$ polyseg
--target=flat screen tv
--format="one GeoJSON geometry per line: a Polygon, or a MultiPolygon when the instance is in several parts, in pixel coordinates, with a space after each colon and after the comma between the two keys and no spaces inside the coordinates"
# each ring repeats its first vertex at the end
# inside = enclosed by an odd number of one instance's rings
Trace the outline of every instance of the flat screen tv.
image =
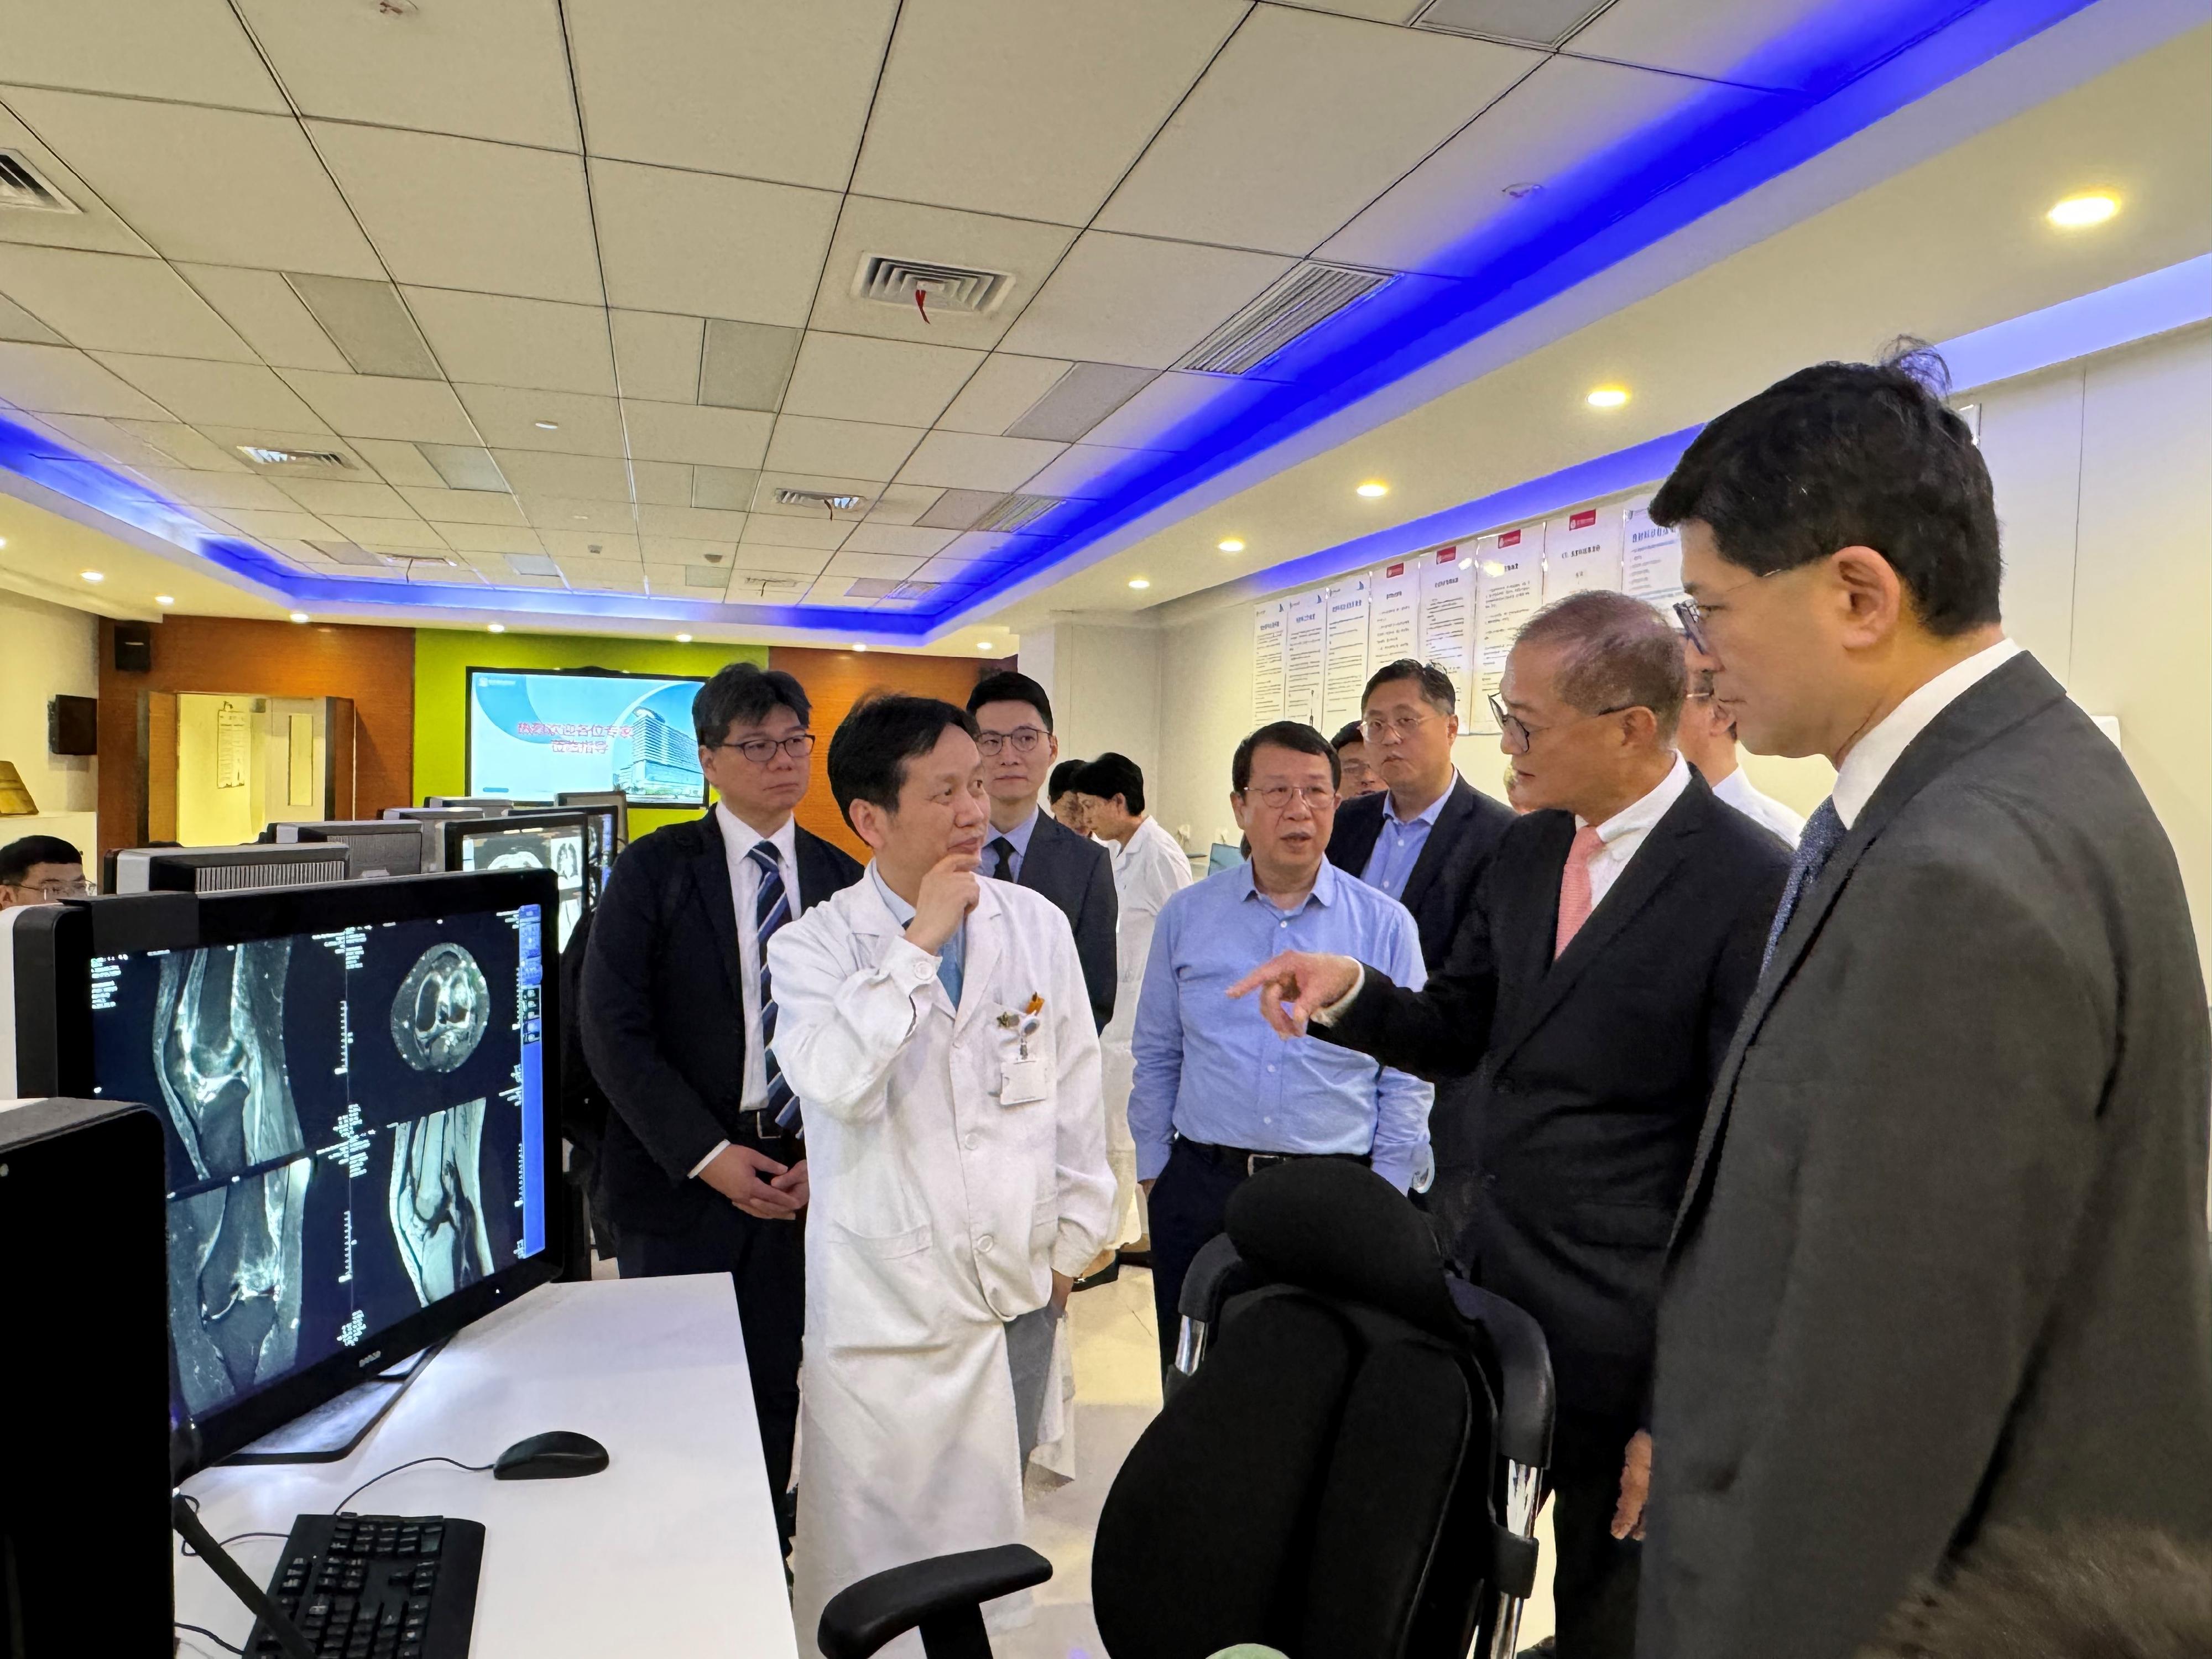
{"type": "Polygon", "coordinates": [[[621,791],[632,806],[694,808],[705,805],[705,790],[690,715],[691,702],[703,680],[698,678],[647,677],[599,671],[538,672],[471,668],[468,671],[467,773],[470,796],[546,801],[570,791],[621,791]]]}

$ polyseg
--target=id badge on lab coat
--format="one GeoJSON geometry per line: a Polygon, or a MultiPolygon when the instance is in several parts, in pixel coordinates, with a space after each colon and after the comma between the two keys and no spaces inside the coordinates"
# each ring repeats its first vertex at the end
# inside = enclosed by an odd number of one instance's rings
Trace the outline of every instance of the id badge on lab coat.
{"type": "Polygon", "coordinates": [[[1003,1064],[1000,1098],[1002,1105],[1012,1106],[1035,1103],[1047,1098],[1049,1079],[1045,1060],[1041,1057],[1025,1056],[1006,1060],[1003,1064]]]}

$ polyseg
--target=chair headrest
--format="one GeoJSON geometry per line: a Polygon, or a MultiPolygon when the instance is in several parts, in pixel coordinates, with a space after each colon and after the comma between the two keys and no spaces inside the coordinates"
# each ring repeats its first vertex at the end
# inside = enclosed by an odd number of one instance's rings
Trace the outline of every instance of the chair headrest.
{"type": "Polygon", "coordinates": [[[1426,1219],[1405,1196],[1373,1171],[1346,1159],[1307,1158],[1269,1167],[1237,1188],[1227,1206],[1224,1227],[1242,1259],[1264,1275],[1382,1309],[1432,1332],[1455,1336],[1462,1328],[1447,1287],[1447,1268],[1438,1241],[1426,1219]]]}

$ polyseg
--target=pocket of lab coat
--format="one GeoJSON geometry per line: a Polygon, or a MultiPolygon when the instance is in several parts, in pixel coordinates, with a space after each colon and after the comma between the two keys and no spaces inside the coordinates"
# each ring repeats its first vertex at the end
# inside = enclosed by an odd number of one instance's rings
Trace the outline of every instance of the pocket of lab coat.
{"type": "Polygon", "coordinates": [[[861,1353],[939,1346],[947,1298],[932,1250],[933,1229],[926,1224],[893,1235],[871,1237],[833,1223],[823,1228],[823,1249],[810,1248],[809,1279],[820,1285],[823,1317],[810,1325],[809,1342],[819,1341],[829,1353],[861,1353]]]}

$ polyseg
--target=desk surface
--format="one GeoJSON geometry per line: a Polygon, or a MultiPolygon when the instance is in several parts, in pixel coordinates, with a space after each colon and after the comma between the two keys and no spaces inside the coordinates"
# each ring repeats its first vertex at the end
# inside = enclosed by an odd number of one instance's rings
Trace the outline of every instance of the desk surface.
{"type": "MultiPolygon", "coordinates": [[[[338,1463],[208,1469],[185,1484],[217,1539],[250,1529],[288,1533],[295,1513],[327,1512],[361,1480],[414,1458],[438,1454],[482,1465],[524,1437],[556,1428],[589,1433],[610,1449],[611,1468],[598,1475],[564,1480],[506,1482],[435,1463],[406,1470],[374,1486],[353,1506],[361,1512],[443,1515],[478,1520],[488,1528],[471,1659],[560,1659],[560,1656],[651,1655],[655,1659],[795,1659],[796,1648],[731,1279],[714,1275],[544,1285],[458,1334],[348,1460],[338,1463]]],[[[251,1619],[203,1562],[177,1559],[177,1617],[242,1644],[251,1619]]],[[[243,1540],[231,1553],[264,1584],[281,1553],[281,1538],[243,1540]]],[[[185,1632],[181,1651],[199,1659],[225,1659],[205,1638],[185,1632]]]]}

